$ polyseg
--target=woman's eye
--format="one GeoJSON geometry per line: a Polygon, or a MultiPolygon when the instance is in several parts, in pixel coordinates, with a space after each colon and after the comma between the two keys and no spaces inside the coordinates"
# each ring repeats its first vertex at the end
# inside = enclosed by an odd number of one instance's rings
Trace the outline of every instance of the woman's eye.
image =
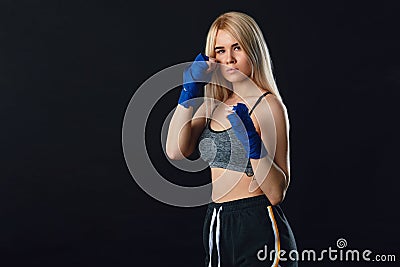
{"type": "Polygon", "coordinates": [[[238,46],[234,47],[235,52],[236,51],[239,51],[241,49],[239,48],[241,47],[238,46]]]}
{"type": "Polygon", "coordinates": [[[218,49],[217,54],[221,54],[225,51],[223,50],[219,50],[218,49]]]}

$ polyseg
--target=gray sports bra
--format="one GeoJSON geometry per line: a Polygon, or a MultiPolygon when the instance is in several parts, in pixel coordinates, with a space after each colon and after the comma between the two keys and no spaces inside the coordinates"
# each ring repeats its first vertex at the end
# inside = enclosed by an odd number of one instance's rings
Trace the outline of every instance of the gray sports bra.
{"type": "MultiPolygon", "coordinates": [[[[249,157],[248,159],[244,147],[233,131],[232,127],[226,130],[218,131],[211,129],[210,124],[210,119],[207,119],[206,125],[198,141],[198,146],[201,158],[208,163],[211,168],[215,167],[233,170],[241,172],[245,172],[247,176],[253,176],[254,174],[251,164],[249,157]]],[[[249,113],[250,116],[255,107],[259,104],[263,97],[271,92],[267,92],[261,95],[249,113]]]]}

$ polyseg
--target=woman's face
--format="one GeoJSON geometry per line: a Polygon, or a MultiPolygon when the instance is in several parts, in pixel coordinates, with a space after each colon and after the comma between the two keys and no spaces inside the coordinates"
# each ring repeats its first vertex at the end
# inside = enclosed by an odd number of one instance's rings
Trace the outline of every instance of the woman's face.
{"type": "Polygon", "coordinates": [[[215,53],[215,58],[218,63],[222,64],[220,70],[222,74],[225,79],[232,83],[241,81],[251,76],[252,71],[252,67],[249,58],[236,39],[233,38],[227,31],[223,30],[218,30],[216,38],[215,53]]]}

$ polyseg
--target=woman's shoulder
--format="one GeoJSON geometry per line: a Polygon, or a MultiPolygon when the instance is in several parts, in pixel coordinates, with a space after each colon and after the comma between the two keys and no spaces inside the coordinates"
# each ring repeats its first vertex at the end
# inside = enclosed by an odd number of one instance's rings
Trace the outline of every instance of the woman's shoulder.
{"type": "MultiPolygon", "coordinates": [[[[281,98],[277,96],[273,93],[267,90],[264,90],[262,93],[261,98],[265,99],[266,101],[266,103],[262,101],[257,105],[262,106],[264,106],[264,108],[258,108],[258,111],[266,110],[264,109],[268,107],[266,107],[265,104],[268,104],[269,109],[273,112],[271,113],[280,114],[285,114],[287,111],[286,107],[281,98]]],[[[257,111],[257,108],[255,108],[255,111],[257,111]]]]}

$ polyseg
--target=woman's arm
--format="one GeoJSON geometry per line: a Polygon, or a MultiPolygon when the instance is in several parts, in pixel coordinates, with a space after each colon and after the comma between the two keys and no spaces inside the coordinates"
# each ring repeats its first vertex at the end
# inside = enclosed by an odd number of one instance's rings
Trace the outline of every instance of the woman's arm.
{"type": "Polygon", "coordinates": [[[200,97],[203,92],[205,86],[210,80],[213,72],[216,67],[214,58],[210,58],[200,52],[192,64],[185,69],[183,75],[183,82],[184,82],[178,104],[170,123],[167,137],[166,148],[166,152],[168,157],[173,160],[178,160],[190,156],[193,152],[199,136],[205,124],[205,103],[203,103],[196,112],[192,120],[193,109],[193,105],[197,102],[196,98],[200,97]]]}
{"type": "Polygon", "coordinates": [[[205,103],[203,103],[198,109],[192,119],[193,109],[192,105],[186,108],[178,104],[176,109],[171,120],[168,131],[166,145],[166,152],[168,157],[173,160],[177,160],[182,159],[191,155],[195,148],[198,139],[205,125],[205,103]]]}
{"type": "Polygon", "coordinates": [[[290,182],[290,170],[289,147],[289,123],[286,108],[280,100],[274,96],[265,97],[267,101],[270,108],[266,106],[267,103],[260,103],[259,107],[255,109],[255,115],[259,124],[259,128],[261,132],[261,138],[266,147],[268,154],[267,156],[260,159],[251,159],[252,166],[255,170],[255,178],[263,191],[273,205],[279,204],[283,201],[290,182]],[[271,131],[275,128],[275,133],[271,131]]]}

